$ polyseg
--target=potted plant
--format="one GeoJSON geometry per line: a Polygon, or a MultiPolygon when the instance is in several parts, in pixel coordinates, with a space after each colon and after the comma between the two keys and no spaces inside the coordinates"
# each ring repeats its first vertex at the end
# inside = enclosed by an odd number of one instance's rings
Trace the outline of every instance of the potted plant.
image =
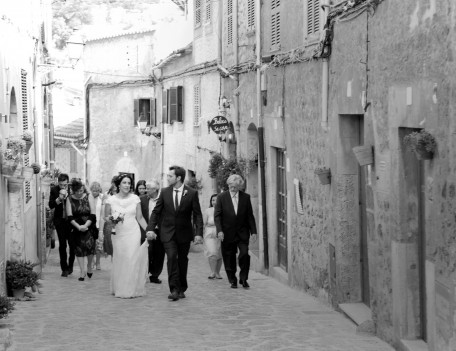
{"type": "Polygon", "coordinates": [[[34,174],[39,174],[41,169],[41,166],[37,163],[33,163],[32,162],[31,167],[33,170],[34,174]]]}
{"type": "Polygon", "coordinates": [[[352,148],[352,149],[357,160],[360,166],[364,166],[366,165],[373,164],[374,162],[374,150],[372,145],[360,145],[362,146],[357,146],[352,148]]]}
{"type": "Polygon", "coordinates": [[[434,136],[428,132],[424,130],[417,132],[413,132],[407,135],[402,139],[405,145],[409,150],[414,152],[419,160],[423,159],[425,160],[432,159],[435,151],[437,147],[437,144],[434,136]]]}
{"type": "Polygon", "coordinates": [[[11,151],[17,155],[23,153],[26,147],[25,141],[21,139],[14,137],[9,137],[11,138],[7,138],[7,146],[6,148],[11,150],[11,151]]]}
{"type": "Polygon", "coordinates": [[[22,168],[22,173],[21,175],[26,179],[24,180],[30,181],[32,178],[34,174],[34,169],[31,167],[30,167],[27,166],[22,168]]]}
{"type": "Polygon", "coordinates": [[[15,303],[11,301],[8,297],[0,295],[0,320],[1,318],[5,318],[8,316],[9,312],[13,310],[14,308],[15,303]]]}
{"type": "Polygon", "coordinates": [[[60,170],[58,168],[54,168],[54,170],[48,169],[50,168],[46,168],[41,171],[41,180],[44,185],[49,185],[56,179],[57,179],[60,174],[60,170]]]}
{"type": "Polygon", "coordinates": [[[6,270],[6,282],[9,293],[13,296],[17,298],[21,298],[24,296],[25,288],[28,287],[32,287],[36,285],[38,281],[38,274],[33,271],[33,267],[37,264],[34,264],[29,261],[7,261],[6,270]]]}
{"type": "Polygon", "coordinates": [[[22,134],[22,140],[26,141],[25,142],[25,153],[28,153],[30,149],[33,144],[32,137],[33,139],[33,136],[31,132],[27,130],[22,134]]]}
{"type": "Polygon", "coordinates": [[[19,163],[19,158],[11,149],[7,149],[3,151],[2,156],[3,154],[2,161],[2,174],[6,176],[12,176],[14,173],[19,163]]]}
{"type": "Polygon", "coordinates": [[[321,167],[317,167],[314,171],[314,173],[318,176],[319,180],[322,185],[326,185],[331,183],[331,173],[329,168],[323,166],[321,167]]]}

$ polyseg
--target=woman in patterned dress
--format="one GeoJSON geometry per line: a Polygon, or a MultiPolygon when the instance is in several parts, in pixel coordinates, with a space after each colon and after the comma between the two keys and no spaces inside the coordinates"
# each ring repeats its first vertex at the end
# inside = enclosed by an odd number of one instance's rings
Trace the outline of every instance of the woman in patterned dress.
{"type": "Polygon", "coordinates": [[[86,274],[91,279],[92,273],[92,262],[95,251],[95,243],[97,232],[95,223],[96,223],[95,207],[93,203],[89,198],[84,186],[80,179],[72,178],[70,185],[72,193],[67,199],[66,206],[68,218],[71,228],[71,238],[75,249],[75,253],[80,269],[80,274],[79,281],[84,281],[86,274]]]}

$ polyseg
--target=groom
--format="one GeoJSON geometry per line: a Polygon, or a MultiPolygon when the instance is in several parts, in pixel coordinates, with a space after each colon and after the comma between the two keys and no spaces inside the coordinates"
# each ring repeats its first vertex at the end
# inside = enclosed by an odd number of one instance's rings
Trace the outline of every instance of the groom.
{"type": "Polygon", "coordinates": [[[174,301],[185,297],[184,292],[188,289],[187,279],[188,257],[191,241],[202,242],[203,228],[203,220],[197,191],[185,185],[184,184],[186,170],[178,166],[171,166],[167,175],[169,187],[162,189],[153,210],[146,230],[148,239],[154,237],[153,229],[158,225],[160,234],[160,239],[163,243],[167,258],[168,280],[169,287],[171,292],[168,298],[174,301]],[[196,229],[196,234],[194,239],[193,225],[196,229]]]}

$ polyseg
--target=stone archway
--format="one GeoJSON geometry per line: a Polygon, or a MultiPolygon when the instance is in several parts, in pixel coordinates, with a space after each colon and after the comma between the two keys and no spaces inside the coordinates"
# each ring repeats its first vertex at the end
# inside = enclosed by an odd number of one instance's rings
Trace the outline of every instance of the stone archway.
{"type": "MultiPolygon", "coordinates": [[[[251,160],[249,173],[247,176],[247,185],[246,192],[250,194],[253,210],[258,228],[259,220],[259,185],[258,154],[259,149],[258,146],[258,133],[257,128],[254,123],[250,123],[247,128],[247,158],[251,160]]],[[[250,244],[249,248],[252,253],[259,257],[259,239],[254,244],[250,244]]]]}

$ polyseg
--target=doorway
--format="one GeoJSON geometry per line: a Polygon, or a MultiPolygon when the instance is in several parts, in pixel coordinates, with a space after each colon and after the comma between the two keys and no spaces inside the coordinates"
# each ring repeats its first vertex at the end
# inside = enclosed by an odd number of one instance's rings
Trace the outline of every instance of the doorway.
{"type": "Polygon", "coordinates": [[[277,149],[277,194],[277,218],[278,240],[278,262],[280,267],[286,271],[288,266],[287,261],[287,250],[288,252],[287,243],[287,194],[286,171],[286,151],[283,149],[277,149]]]}
{"type": "MultiPolygon", "coordinates": [[[[402,158],[404,182],[403,199],[402,209],[403,216],[402,220],[403,232],[407,234],[407,240],[416,243],[416,251],[415,256],[417,260],[417,269],[416,276],[412,277],[408,277],[408,279],[417,279],[416,291],[412,296],[413,301],[410,302],[415,312],[415,322],[418,327],[416,331],[418,337],[427,342],[427,334],[426,329],[427,321],[426,308],[426,280],[425,271],[426,249],[425,218],[425,202],[424,165],[422,160],[418,160],[414,153],[402,147],[402,158]]],[[[420,129],[406,128],[399,128],[399,140],[403,140],[404,137],[412,132],[420,131],[420,129]]]]}

